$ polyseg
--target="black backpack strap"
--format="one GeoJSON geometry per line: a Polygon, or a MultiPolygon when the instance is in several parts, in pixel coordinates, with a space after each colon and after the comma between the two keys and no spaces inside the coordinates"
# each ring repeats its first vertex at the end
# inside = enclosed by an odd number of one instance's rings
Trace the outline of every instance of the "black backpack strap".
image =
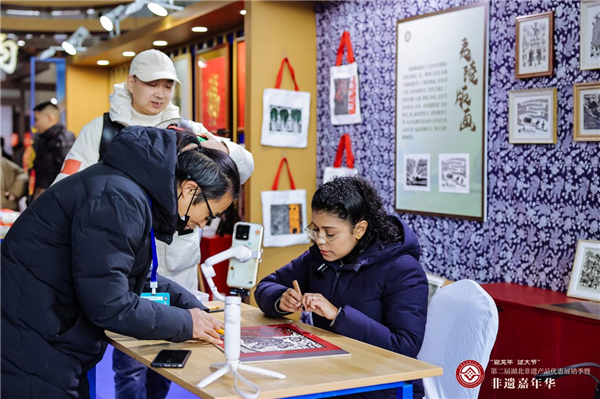
{"type": "Polygon", "coordinates": [[[113,139],[124,126],[120,124],[111,120],[108,111],[103,116],[103,124],[101,140],[99,151],[99,160],[102,160],[104,154],[108,146],[113,139]]]}

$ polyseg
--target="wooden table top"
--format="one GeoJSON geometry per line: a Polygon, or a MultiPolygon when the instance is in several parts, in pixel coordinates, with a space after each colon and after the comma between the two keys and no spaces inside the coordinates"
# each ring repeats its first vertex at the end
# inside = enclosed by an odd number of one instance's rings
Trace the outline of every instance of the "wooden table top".
{"type": "MultiPolygon", "coordinates": [[[[247,326],[292,323],[332,343],[349,352],[352,356],[299,359],[269,362],[251,363],[258,367],[286,374],[287,378],[283,380],[272,379],[241,371],[243,375],[261,388],[260,398],[277,398],[361,387],[443,375],[442,368],[330,332],[295,321],[284,318],[272,318],[265,316],[258,308],[242,303],[242,326],[247,326]]],[[[165,341],[145,341],[113,333],[106,332],[111,344],[148,367],[160,349],[190,349],[192,353],[183,369],[158,368],[152,369],[204,399],[220,399],[239,398],[234,389],[233,375],[230,373],[201,390],[195,385],[215,370],[209,368],[210,364],[225,361],[225,356],[223,352],[211,344],[195,341],[189,341],[182,343],[172,343],[165,341]]],[[[218,319],[223,319],[224,313],[212,313],[218,319]]],[[[223,303],[213,301],[208,306],[212,306],[223,303]]]]}

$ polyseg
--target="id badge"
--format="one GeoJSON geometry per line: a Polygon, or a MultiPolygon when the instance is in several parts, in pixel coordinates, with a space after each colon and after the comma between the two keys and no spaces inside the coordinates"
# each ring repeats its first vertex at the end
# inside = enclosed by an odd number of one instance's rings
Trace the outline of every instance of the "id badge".
{"type": "Polygon", "coordinates": [[[142,298],[156,302],[169,306],[170,304],[170,294],[166,292],[162,293],[161,292],[157,292],[154,296],[150,293],[143,293],[139,296],[142,298]]]}

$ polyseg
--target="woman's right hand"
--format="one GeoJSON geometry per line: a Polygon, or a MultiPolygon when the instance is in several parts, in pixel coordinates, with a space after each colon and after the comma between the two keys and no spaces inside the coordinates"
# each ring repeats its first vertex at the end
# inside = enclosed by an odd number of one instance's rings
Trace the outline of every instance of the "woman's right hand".
{"type": "Polygon", "coordinates": [[[223,328],[223,323],[217,320],[203,310],[196,308],[188,309],[192,316],[193,322],[193,339],[202,340],[215,344],[221,344],[222,342],[219,335],[216,330],[223,328]]]}
{"type": "Polygon", "coordinates": [[[290,312],[292,313],[301,310],[302,300],[302,295],[298,294],[294,289],[288,288],[283,294],[279,303],[279,307],[282,311],[286,312],[290,312]]]}

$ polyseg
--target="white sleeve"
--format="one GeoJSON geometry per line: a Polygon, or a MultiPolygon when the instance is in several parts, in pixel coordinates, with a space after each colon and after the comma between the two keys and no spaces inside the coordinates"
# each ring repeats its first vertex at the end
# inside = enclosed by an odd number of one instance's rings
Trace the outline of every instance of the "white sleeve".
{"type": "Polygon", "coordinates": [[[201,123],[193,122],[193,131],[196,133],[207,135],[212,137],[224,143],[228,148],[230,157],[233,159],[237,166],[241,182],[242,185],[249,179],[254,169],[254,162],[252,154],[244,148],[228,139],[223,138],[212,135],[201,123]]]}
{"type": "Polygon", "coordinates": [[[195,228],[193,233],[184,235],[174,234],[172,243],[168,245],[162,241],[156,240],[157,255],[159,259],[159,265],[158,270],[159,274],[171,279],[177,282],[181,285],[185,286],[185,282],[178,281],[177,277],[178,273],[191,268],[195,269],[200,261],[200,229],[195,228]]]}
{"type": "Polygon", "coordinates": [[[53,183],[54,184],[61,180],[98,162],[99,158],[99,150],[102,133],[103,121],[102,116],[93,120],[82,128],[80,133],[64,161],[61,171],[53,183]]]}

